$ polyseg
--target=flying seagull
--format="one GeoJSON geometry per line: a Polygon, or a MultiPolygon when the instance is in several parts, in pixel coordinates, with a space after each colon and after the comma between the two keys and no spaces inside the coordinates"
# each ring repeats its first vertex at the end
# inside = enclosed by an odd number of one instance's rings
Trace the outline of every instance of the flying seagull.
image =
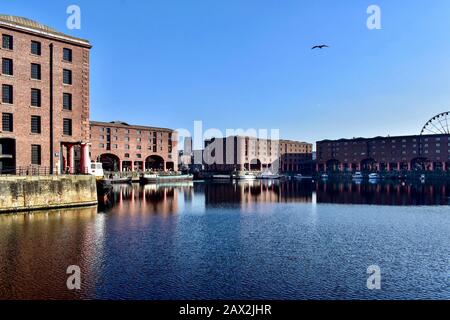
{"type": "Polygon", "coordinates": [[[317,45],[313,47],[312,46],[312,51],[314,49],[318,49],[329,48],[329,46],[327,45],[317,45]]]}

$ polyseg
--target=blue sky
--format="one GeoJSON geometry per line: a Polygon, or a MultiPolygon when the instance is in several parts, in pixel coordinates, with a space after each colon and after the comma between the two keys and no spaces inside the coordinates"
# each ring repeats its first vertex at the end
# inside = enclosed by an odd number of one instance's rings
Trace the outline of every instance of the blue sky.
{"type": "Polygon", "coordinates": [[[0,12],[28,17],[72,35],[89,39],[94,47],[91,53],[91,119],[105,121],[122,120],[130,123],[175,128],[192,128],[194,120],[203,120],[205,128],[279,128],[283,138],[313,141],[329,138],[407,134],[417,134],[425,122],[433,115],[450,109],[450,1],[362,0],[334,1],[219,0],[139,1],[124,0],[90,1],[1,0],[0,12]],[[66,7],[72,4],[80,5],[82,13],[82,30],[66,29],[66,7]],[[378,4],[382,11],[382,30],[367,30],[367,6],[378,4]],[[321,43],[330,44],[329,50],[311,51],[310,46],[321,43]]]}

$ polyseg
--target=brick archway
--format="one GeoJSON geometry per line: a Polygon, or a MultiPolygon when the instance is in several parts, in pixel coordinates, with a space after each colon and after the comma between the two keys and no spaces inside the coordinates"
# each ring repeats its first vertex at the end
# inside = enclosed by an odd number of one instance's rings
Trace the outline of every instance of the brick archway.
{"type": "Polygon", "coordinates": [[[153,171],[165,170],[165,163],[166,165],[164,158],[158,155],[154,154],[149,156],[145,159],[145,170],[155,170],[153,171]]]}
{"type": "Polygon", "coordinates": [[[110,171],[115,172],[121,171],[121,162],[120,158],[116,155],[109,153],[104,153],[99,156],[98,159],[103,165],[103,169],[106,171],[110,171]]]}

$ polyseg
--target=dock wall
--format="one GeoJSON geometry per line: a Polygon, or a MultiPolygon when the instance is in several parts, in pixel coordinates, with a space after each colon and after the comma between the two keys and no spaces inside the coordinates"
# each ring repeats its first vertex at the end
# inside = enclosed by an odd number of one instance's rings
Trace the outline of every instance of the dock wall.
{"type": "Polygon", "coordinates": [[[8,176],[0,177],[0,213],[36,210],[94,205],[97,205],[97,191],[95,177],[88,175],[65,175],[61,176],[36,176],[30,177],[8,176]]]}

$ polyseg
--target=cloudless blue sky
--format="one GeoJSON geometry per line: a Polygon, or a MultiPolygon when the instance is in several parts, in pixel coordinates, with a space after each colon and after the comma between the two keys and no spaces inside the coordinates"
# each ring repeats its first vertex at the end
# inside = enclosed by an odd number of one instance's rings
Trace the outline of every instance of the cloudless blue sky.
{"type": "Polygon", "coordinates": [[[134,1],[130,0],[90,1],[1,0],[0,13],[24,16],[48,25],[68,34],[89,39],[93,46],[91,54],[91,119],[104,121],[121,120],[135,124],[191,129],[195,120],[202,120],[206,128],[280,128],[282,138],[314,141],[329,138],[407,134],[418,134],[425,121],[438,112],[450,110],[450,0],[414,1],[350,0],[346,1],[232,0],[167,0],[134,1]],[[72,4],[80,5],[82,12],[82,30],[66,29],[66,7],[72,4]],[[380,5],[382,12],[382,30],[367,30],[367,7],[372,4],[380,5]],[[328,43],[332,48],[320,51],[309,50],[313,44],[328,43]]]}

